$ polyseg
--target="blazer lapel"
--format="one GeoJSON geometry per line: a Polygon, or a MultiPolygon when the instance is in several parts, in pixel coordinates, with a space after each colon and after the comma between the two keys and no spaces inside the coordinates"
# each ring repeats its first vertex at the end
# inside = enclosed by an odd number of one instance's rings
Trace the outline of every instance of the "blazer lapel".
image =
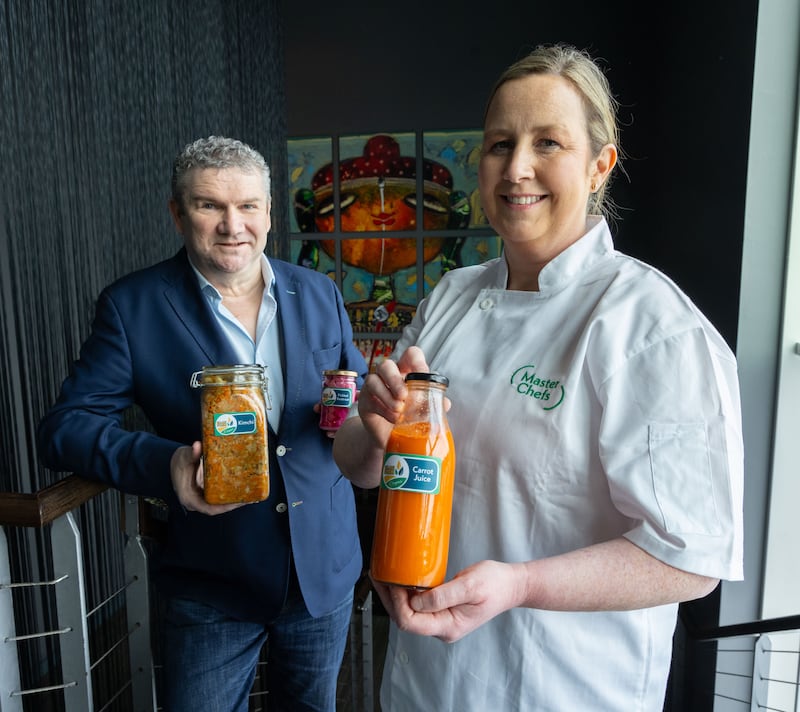
{"type": "Polygon", "coordinates": [[[201,292],[195,275],[190,266],[184,249],[172,260],[171,269],[165,276],[166,285],[164,291],[164,296],[182,326],[207,357],[208,363],[203,365],[217,365],[234,363],[236,359],[235,353],[228,343],[207,302],[201,292]]]}
{"type": "Polygon", "coordinates": [[[295,388],[302,389],[306,361],[310,357],[308,323],[303,315],[302,302],[303,298],[302,283],[279,272],[272,263],[275,276],[275,296],[277,304],[283,347],[283,371],[286,406],[289,406],[295,402],[299,393],[289,389],[287,384],[295,384],[295,388]]]}

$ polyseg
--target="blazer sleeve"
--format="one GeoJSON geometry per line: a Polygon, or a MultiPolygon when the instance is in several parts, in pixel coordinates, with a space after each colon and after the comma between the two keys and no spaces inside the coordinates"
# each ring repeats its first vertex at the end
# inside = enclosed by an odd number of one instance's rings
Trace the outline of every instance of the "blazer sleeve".
{"type": "Polygon", "coordinates": [[[90,335],[82,346],[80,354],[62,388],[55,404],[40,422],[37,431],[37,444],[44,464],[53,470],[76,473],[87,478],[104,482],[124,492],[139,495],[160,497],[170,503],[177,503],[171,483],[169,468],[172,455],[183,443],[169,440],[144,430],[130,431],[125,428],[126,414],[135,403],[132,355],[128,335],[110,291],[106,289],[99,297],[90,335]]]}

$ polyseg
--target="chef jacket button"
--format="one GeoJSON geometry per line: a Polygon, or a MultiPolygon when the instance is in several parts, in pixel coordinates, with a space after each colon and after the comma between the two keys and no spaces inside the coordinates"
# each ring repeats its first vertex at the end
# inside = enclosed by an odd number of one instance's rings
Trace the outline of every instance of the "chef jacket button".
{"type": "Polygon", "coordinates": [[[409,658],[408,654],[404,651],[400,653],[399,658],[401,662],[401,663],[406,664],[409,662],[409,658]]]}
{"type": "Polygon", "coordinates": [[[485,310],[491,309],[493,306],[493,301],[489,298],[484,298],[479,304],[480,309],[485,310]]]}
{"type": "Polygon", "coordinates": [[[286,503],[282,502],[276,506],[276,510],[278,513],[282,513],[286,512],[288,508],[286,503]]]}
{"type": "Polygon", "coordinates": [[[276,455],[280,457],[284,456],[287,452],[287,448],[283,445],[278,445],[276,448],[276,455]]]}

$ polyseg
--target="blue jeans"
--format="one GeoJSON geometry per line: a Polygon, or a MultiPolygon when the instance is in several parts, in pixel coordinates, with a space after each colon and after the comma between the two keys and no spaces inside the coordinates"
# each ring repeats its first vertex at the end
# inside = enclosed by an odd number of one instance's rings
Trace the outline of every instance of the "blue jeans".
{"type": "Polygon", "coordinates": [[[266,668],[269,712],[335,711],[337,681],[347,639],[353,599],[352,592],[331,613],[312,619],[299,595],[292,597],[276,619],[268,625],[232,619],[205,604],[182,599],[168,600],[164,620],[164,649],[163,712],[247,712],[249,694],[254,682],[256,667],[263,644],[268,640],[268,655],[266,668]]]}

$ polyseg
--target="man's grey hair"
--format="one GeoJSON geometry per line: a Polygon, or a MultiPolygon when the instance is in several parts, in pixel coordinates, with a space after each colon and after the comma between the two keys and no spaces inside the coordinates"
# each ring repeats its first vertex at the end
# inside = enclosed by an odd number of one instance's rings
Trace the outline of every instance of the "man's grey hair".
{"type": "Polygon", "coordinates": [[[250,146],[238,140],[219,136],[209,136],[187,144],[174,160],[171,182],[172,198],[182,209],[184,205],[183,198],[189,175],[194,169],[224,169],[235,168],[248,172],[259,173],[263,176],[265,191],[269,201],[270,195],[270,170],[263,156],[250,146]]]}

